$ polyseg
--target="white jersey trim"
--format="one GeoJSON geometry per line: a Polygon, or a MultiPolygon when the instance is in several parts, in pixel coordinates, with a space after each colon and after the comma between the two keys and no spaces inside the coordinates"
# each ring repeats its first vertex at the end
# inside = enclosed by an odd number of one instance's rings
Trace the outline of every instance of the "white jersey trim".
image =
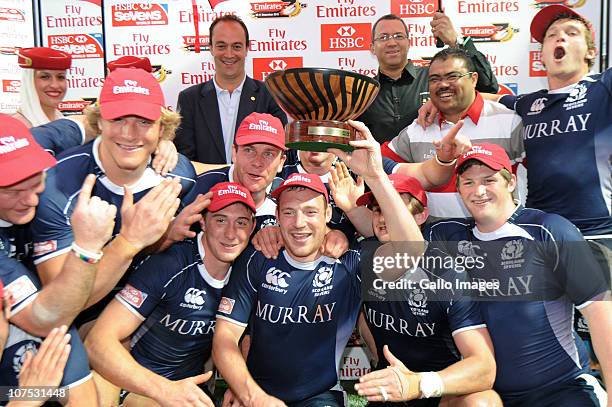
{"type": "Polygon", "coordinates": [[[228,317],[218,314],[216,314],[216,319],[220,319],[225,320],[231,323],[241,327],[245,327],[249,324],[247,323],[243,323],[228,317]]]}
{"type": "Polygon", "coordinates": [[[93,375],[91,371],[90,372],[90,373],[84,377],[63,387],[70,389],[78,386],[93,378],[93,375]]]}
{"type": "Polygon", "coordinates": [[[317,264],[322,261],[329,264],[333,264],[336,263],[336,260],[326,256],[321,256],[311,262],[300,262],[294,259],[288,254],[286,248],[283,252],[283,256],[290,265],[298,269],[312,271],[317,264]]]}
{"type": "Polygon", "coordinates": [[[473,330],[478,329],[487,328],[487,325],[485,324],[478,324],[480,325],[467,326],[451,332],[452,336],[456,336],[455,335],[465,331],[473,330]]]}
{"type": "Polygon", "coordinates": [[[66,247],[66,248],[50,253],[44,256],[34,260],[34,265],[37,265],[45,262],[46,261],[51,259],[69,252],[71,249],[71,247],[66,247]]]}
{"type": "Polygon", "coordinates": [[[129,304],[122,298],[117,293],[114,298],[116,300],[124,306],[142,322],[143,322],[147,319],[139,313],[129,304]]]}
{"type": "Polygon", "coordinates": [[[11,310],[9,314],[9,318],[13,317],[19,313],[21,311],[28,305],[34,301],[34,300],[38,295],[40,291],[36,291],[36,292],[32,294],[24,300],[22,301],[20,305],[13,310],[11,310]]]}

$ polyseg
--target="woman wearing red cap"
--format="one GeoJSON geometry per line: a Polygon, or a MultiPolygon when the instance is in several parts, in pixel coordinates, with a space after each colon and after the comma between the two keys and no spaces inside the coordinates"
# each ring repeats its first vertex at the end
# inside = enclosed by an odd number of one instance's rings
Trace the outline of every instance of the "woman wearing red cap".
{"type": "Polygon", "coordinates": [[[30,127],[38,126],[64,117],[58,109],[59,104],[63,99],[67,91],[66,70],[70,68],[72,57],[67,53],[47,47],[20,48],[18,56],[18,63],[23,69],[21,92],[20,90],[21,105],[14,117],[30,127]]]}

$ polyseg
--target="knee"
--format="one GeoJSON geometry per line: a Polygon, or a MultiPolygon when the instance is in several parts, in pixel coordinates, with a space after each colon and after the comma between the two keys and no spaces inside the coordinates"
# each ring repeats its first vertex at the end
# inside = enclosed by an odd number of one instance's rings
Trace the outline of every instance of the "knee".
{"type": "Polygon", "coordinates": [[[474,393],[468,395],[455,397],[449,404],[449,407],[504,407],[500,397],[495,391],[491,390],[487,390],[482,392],[474,393]]]}

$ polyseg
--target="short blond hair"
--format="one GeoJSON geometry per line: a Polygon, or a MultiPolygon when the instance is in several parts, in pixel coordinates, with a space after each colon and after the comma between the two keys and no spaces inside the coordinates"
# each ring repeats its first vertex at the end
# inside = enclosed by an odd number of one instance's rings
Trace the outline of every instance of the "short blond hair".
{"type": "MultiPolygon", "coordinates": [[[[160,139],[172,141],[174,139],[176,130],[180,124],[181,120],[180,114],[165,108],[161,109],[160,123],[162,130],[160,137],[160,139]]],[[[97,123],[101,117],[99,105],[95,104],[87,107],[84,111],[88,124],[97,134],[102,133],[97,123]]]]}

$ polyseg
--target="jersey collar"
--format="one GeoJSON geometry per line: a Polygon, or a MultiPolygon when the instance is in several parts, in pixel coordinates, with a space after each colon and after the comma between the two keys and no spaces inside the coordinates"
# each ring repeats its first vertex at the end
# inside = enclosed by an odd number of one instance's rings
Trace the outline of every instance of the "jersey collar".
{"type": "Polygon", "coordinates": [[[5,221],[1,219],[0,220],[0,228],[5,228],[12,227],[13,225],[12,223],[5,221]]]}
{"type": "MultiPolygon", "coordinates": [[[[116,184],[107,177],[103,166],[99,156],[99,148],[101,141],[101,137],[97,137],[94,141],[92,147],[92,152],[96,166],[100,169],[98,176],[99,176],[99,180],[108,190],[117,195],[124,195],[124,187],[116,184]]],[[[135,194],[152,188],[160,184],[164,178],[147,165],[147,166],[138,181],[129,186],[130,190],[135,194]]],[[[151,161],[149,157],[149,163],[151,161]]]]}
{"type": "Polygon", "coordinates": [[[519,205],[512,214],[505,224],[493,232],[480,232],[476,225],[472,230],[474,236],[481,241],[494,241],[502,238],[515,237],[521,237],[530,240],[534,240],[534,237],[521,227],[515,224],[517,217],[523,212],[524,208],[523,206],[519,205]]]}
{"type": "Polygon", "coordinates": [[[294,259],[287,253],[286,249],[282,249],[283,256],[289,265],[297,269],[311,271],[315,268],[315,266],[321,262],[324,262],[328,264],[334,264],[337,260],[326,256],[320,256],[316,259],[311,262],[300,262],[294,259]]]}
{"type": "MultiPolygon", "coordinates": [[[[469,117],[474,124],[477,125],[479,120],[481,116],[484,105],[484,101],[480,93],[476,92],[475,98],[473,102],[467,110],[464,115],[462,115],[461,119],[466,119],[464,118],[469,117]]],[[[443,122],[447,121],[446,120],[441,111],[438,117],[439,126],[441,127],[443,122]]]]}
{"type": "Polygon", "coordinates": [[[205,251],[202,241],[204,236],[204,232],[202,230],[197,236],[197,241],[198,253],[200,257],[201,262],[197,266],[200,274],[207,284],[214,288],[222,289],[228,283],[231,273],[232,269],[231,265],[223,280],[218,280],[211,276],[204,265],[205,251]]]}

